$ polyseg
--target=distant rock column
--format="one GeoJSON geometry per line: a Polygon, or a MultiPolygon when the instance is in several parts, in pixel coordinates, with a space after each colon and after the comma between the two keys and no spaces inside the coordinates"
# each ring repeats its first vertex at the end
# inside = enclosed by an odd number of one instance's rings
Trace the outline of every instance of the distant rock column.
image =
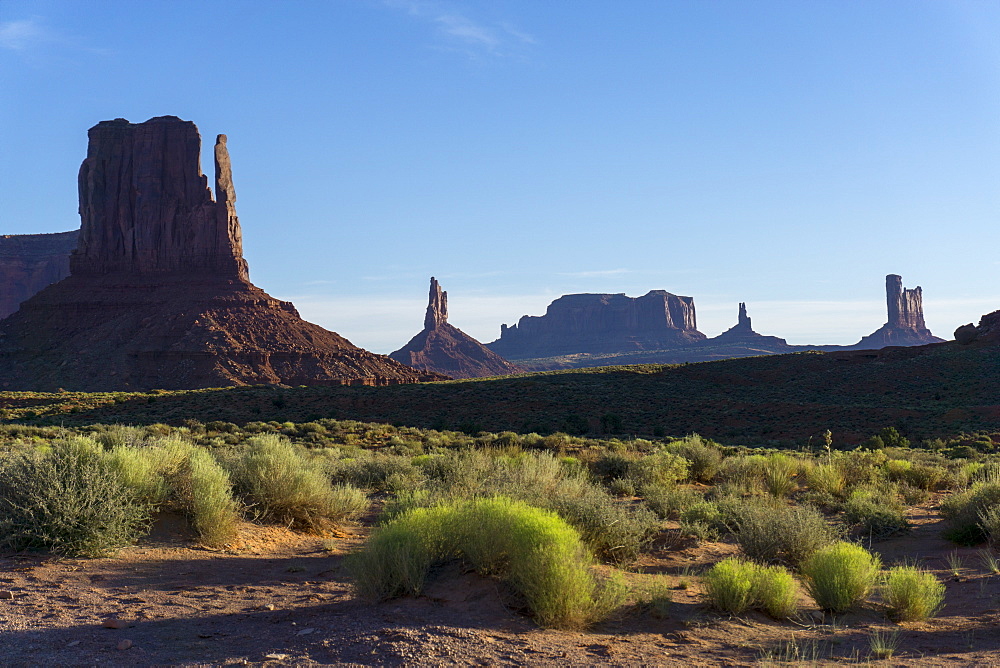
{"type": "Polygon", "coordinates": [[[425,330],[431,330],[436,329],[447,322],[448,315],[447,298],[447,292],[441,290],[440,286],[435,277],[430,278],[429,302],[425,316],[424,327],[425,330]]]}
{"type": "Polygon", "coordinates": [[[748,315],[745,303],[741,302],[739,306],[738,320],[737,327],[741,329],[745,329],[752,332],[751,320],[748,315]]]}
{"type": "Polygon", "coordinates": [[[886,288],[888,319],[888,325],[893,328],[922,330],[926,328],[922,307],[922,290],[919,286],[913,289],[902,289],[902,276],[891,274],[886,276],[886,288]]]}

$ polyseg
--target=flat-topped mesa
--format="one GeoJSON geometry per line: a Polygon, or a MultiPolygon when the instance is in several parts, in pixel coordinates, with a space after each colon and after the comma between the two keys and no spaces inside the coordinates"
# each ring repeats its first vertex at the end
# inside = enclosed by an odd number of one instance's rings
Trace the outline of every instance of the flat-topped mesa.
{"type": "Polygon", "coordinates": [[[653,290],[645,295],[635,298],[620,294],[581,294],[565,295],[552,302],[543,316],[523,316],[516,325],[501,327],[501,336],[487,347],[513,360],[587,353],[609,353],[664,349],[693,343],[706,339],[697,329],[693,298],[675,295],[663,290],[653,290]]]}
{"type": "Polygon", "coordinates": [[[167,115],[133,125],[124,119],[101,122],[89,130],[88,152],[79,172],[81,229],[79,243],[69,262],[72,276],[118,274],[152,274],[175,273],[248,281],[248,267],[242,256],[241,230],[235,210],[235,196],[225,135],[219,135],[215,148],[215,179],[217,202],[213,197],[200,166],[201,137],[194,123],[167,115]]]}
{"type": "Polygon", "coordinates": [[[448,314],[447,297],[447,292],[441,290],[440,286],[436,278],[431,277],[430,282],[429,301],[425,316],[424,325],[425,330],[437,329],[438,327],[447,323],[448,314]]]}
{"type": "Polygon", "coordinates": [[[903,289],[901,275],[889,274],[886,278],[887,323],[871,334],[863,338],[851,348],[856,349],[877,349],[889,346],[913,346],[944,341],[933,335],[926,326],[922,306],[922,290],[919,286],[913,289],[903,289]]]}

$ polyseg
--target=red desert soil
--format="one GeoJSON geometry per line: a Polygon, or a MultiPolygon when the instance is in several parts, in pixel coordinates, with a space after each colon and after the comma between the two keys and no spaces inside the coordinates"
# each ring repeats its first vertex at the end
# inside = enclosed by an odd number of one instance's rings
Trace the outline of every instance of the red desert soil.
{"type": "Polygon", "coordinates": [[[243,542],[229,550],[211,551],[196,546],[181,521],[165,517],[150,537],[110,558],[84,560],[8,554],[0,558],[0,655],[3,665],[331,665],[648,665],[727,666],[759,665],[766,656],[792,658],[795,647],[810,666],[870,662],[870,633],[899,631],[899,649],[885,665],[953,666],[1000,665],[1000,576],[985,572],[974,548],[958,548],[966,568],[957,579],[950,576],[946,557],[955,547],[940,537],[941,527],[932,502],[913,510],[914,530],[908,535],[874,544],[887,563],[917,558],[947,581],[947,605],[938,617],[927,622],[892,624],[876,603],[836,619],[825,617],[803,596],[804,611],[796,622],[776,622],[756,613],[734,618],[718,615],[705,607],[693,571],[736,551],[727,543],[684,544],[665,538],[636,567],[636,571],[667,574],[674,598],[664,619],[634,605],[586,633],[540,629],[516,610],[516,601],[497,583],[450,566],[435,574],[423,596],[373,604],[357,599],[351,592],[342,556],[362,542],[363,532],[331,539],[300,535],[278,528],[245,527],[243,542]]]}

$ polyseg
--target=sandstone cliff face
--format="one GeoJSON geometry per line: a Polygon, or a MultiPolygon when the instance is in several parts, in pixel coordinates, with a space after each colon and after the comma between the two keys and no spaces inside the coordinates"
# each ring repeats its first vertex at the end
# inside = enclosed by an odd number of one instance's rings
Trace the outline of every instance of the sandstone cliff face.
{"type": "Polygon", "coordinates": [[[437,280],[431,276],[429,302],[425,316],[424,329],[410,340],[404,347],[391,353],[389,357],[421,371],[434,372],[456,378],[468,378],[498,376],[524,372],[523,368],[511,363],[459,329],[448,323],[447,293],[442,291],[437,280]]]}
{"type": "Polygon", "coordinates": [[[886,291],[888,319],[886,324],[854,345],[850,349],[875,349],[891,346],[913,346],[944,341],[932,334],[925,324],[922,306],[922,290],[919,286],[913,289],[902,289],[902,276],[890,274],[886,276],[886,291]]]}
{"type": "Polygon", "coordinates": [[[242,257],[242,239],[234,205],[235,199],[225,134],[218,137],[215,149],[217,203],[200,168],[200,136],[194,124],[168,115],[135,125],[123,119],[102,122],[90,129],[88,153],[79,174],[81,228],[79,244],[71,259],[71,274],[97,276],[113,273],[138,274],[185,272],[248,280],[247,264],[242,257]]]}
{"type": "Polygon", "coordinates": [[[134,125],[120,119],[92,127],[87,157],[80,170],[81,228],[79,244],[70,259],[70,276],[25,301],[18,312],[0,322],[0,388],[23,390],[109,390],[178,389],[263,383],[381,385],[442,378],[435,374],[417,372],[386,357],[361,350],[337,334],[302,320],[292,304],[274,299],[248,282],[225,136],[216,141],[216,184],[218,201],[214,201],[199,167],[200,136],[194,124],[167,116],[134,125]]]}
{"type": "Polygon", "coordinates": [[[706,337],[697,330],[693,298],[674,295],[662,290],[654,290],[636,299],[622,294],[584,294],[564,295],[550,304],[544,316],[523,316],[515,326],[501,326],[501,337],[487,346],[492,350],[513,360],[583,353],[607,353],[668,348],[702,341],[706,337]]]}
{"type": "Polygon", "coordinates": [[[45,287],[62,279],[69,275],[69,255],[76,246],[79,232],[75,230],[63,233],[28,235],[0,235],[0,320],[16,311],[21,303],[45,287]]]}

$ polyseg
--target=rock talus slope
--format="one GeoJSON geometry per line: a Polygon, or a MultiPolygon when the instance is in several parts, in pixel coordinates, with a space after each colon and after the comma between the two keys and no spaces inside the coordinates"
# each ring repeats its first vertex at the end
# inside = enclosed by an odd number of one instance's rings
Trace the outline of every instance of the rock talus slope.
{"type": "Polygon", "coordinates": [[[79,176],[81,227],[78,246],[70,258],[70,276],[25,301],[17,313],[0,322],[0,388],[23,390],[107,390],[178,389],[263,383],[385,385],[441,378],[434,374],[417,372],[386,357],[362,350],[337,334],[301,319],[292,304],[274,299],[248,281],[225,135],[220,135],[215,146],[215,200],[200,169],[200,136],[194,124],[168,115],[137,124],[120,119],[100,123],[90,130],[88,152],[79,176]]]}
{"type": "Polygon", "coordinates": [[[447,322],[448,315],[447,292],[442,291],[437,280],[431,276],[428,308],[425,315],[424,329],[415,336],[402,348],[389,354],[391,358],[420,370],[434,372],[457,378],[467,378],[497,376],[523,372],[523,368],[511,363],[470,336],[447,322]]]}

